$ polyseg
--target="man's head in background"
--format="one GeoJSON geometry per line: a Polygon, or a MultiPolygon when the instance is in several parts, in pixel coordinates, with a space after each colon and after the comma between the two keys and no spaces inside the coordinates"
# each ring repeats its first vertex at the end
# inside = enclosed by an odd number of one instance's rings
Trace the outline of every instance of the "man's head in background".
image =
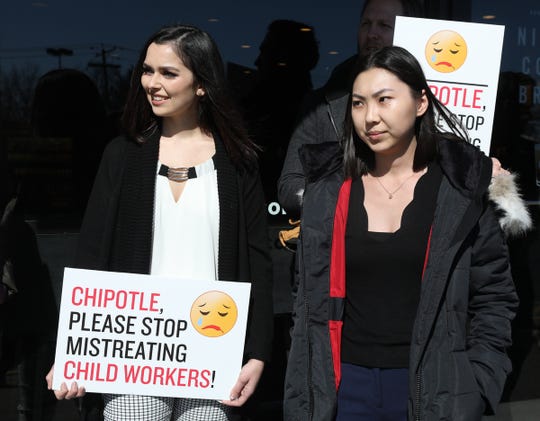
{"type": "Polygon", "coordinates": [[[393,44],[393,38],[396,16],[424,17],[424,9],[421,0],[366,0],[361,13],[361,18],[358,33],[358,53],[361,55],[366,55],[375,50],[385,46],[389,46],[393,44]]]}

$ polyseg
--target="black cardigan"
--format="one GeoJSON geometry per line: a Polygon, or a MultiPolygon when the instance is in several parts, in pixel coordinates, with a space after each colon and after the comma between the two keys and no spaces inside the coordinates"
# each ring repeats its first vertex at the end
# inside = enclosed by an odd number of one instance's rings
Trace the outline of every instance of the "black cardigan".
{"type": "MultiPolygon", "coordinates": [[[[159,132],[140,144],[122,137],[117,138],[110,142],[104,153],[89,201],[81,229],[75,265],[79,268],[137,273],[150,273],[153,236],[153,215],[156,171],[159,152],[159,132]]],[[[247,281],[252,283],[250,306],[245,349],[245,358],[255,358],[268,361],[270,357],[273,327],[271,260],[263,192],[257,173],[238,169],[229,160],[223,144],[216,136],[215,140],[216,150],[214,161],[217,172],[220,219],[219,228],[218,273],[220,280],[247,281]]]]}

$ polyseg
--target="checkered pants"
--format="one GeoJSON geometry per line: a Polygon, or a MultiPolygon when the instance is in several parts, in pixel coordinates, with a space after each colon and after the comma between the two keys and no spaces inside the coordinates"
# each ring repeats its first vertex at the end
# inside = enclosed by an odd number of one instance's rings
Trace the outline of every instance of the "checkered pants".
{"type": "Polygon", "coordinates": [[[132,395],[126,395],[104,394],[104,417],[105,421],[228,421],[231,408],[214,400],[174,398],[132,395]]]}

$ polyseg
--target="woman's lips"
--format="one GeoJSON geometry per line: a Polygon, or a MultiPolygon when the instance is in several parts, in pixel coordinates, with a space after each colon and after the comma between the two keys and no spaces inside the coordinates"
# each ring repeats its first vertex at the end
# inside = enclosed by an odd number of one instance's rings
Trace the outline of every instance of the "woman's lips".
{"type": "Polygon", "coordinates": [[[152,95],[150,98],[151,103],[156,106],[158,106],[164,103],[168,99],[167,97],[157,96],[152,95]]]}
{"type": "Polygon", "coordinates": [[[380,131],[372,131],[374,132],[369,132],[367,133],[367,137],[372,140],[378,140],[384,132],[380,131]]]}

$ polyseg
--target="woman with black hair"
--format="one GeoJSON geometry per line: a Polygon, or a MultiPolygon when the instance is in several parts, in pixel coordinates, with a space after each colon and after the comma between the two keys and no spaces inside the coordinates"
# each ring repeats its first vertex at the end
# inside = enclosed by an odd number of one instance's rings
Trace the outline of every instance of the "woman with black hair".
{"type": "Polygon", "coordinates": [[[492,181],[492,161],[466,140],[466,134],[430,91],[419,63],[408,51],[399,47],[384,47],[370,54],[357,67],[348,105],[343,141],[304,146],[299,150],[307,180],[303,201],[293,333],[285,389],[285,420],[302,420],[453,420],[474,421],[495,410],[511,365],[505,351],[511,341],[510,323],[519,304],[511,277],[505,233],[523,232],[531,222],[510,175],[500,175],[492,181]],[[442,133],[435,123],[435,113],[449,126],[451,133],[442,133]]]}
{"type": "MultiPolygon", "coordinates": [[[[250,309],[245,349],[245,364],[227,402],[207,400],[104,394],[105,420],[228,420],[233,412],[230,408],[242,406],[254,391],[271,350],[272,306],[271,266],[263,193],[258,175],[256,150],[245,134],[242,122],[227,94],[223,63],[215,43],[208,34],[192,26],[176,25],[162,28],[147,40],[134,71],[123,118],[126,135],[112,141],[106,148],[88,205],[80,235],[76,266],[80,268],[172,276],[191,279],[239,280],[252,282],[250,309]]],[[[64,384],[55,393],[58,399],[83,396],[85,392],[74,383],[69,388],[64,384]]],[[[46,377],[50,388],[52,372],[46,377]]]]}

